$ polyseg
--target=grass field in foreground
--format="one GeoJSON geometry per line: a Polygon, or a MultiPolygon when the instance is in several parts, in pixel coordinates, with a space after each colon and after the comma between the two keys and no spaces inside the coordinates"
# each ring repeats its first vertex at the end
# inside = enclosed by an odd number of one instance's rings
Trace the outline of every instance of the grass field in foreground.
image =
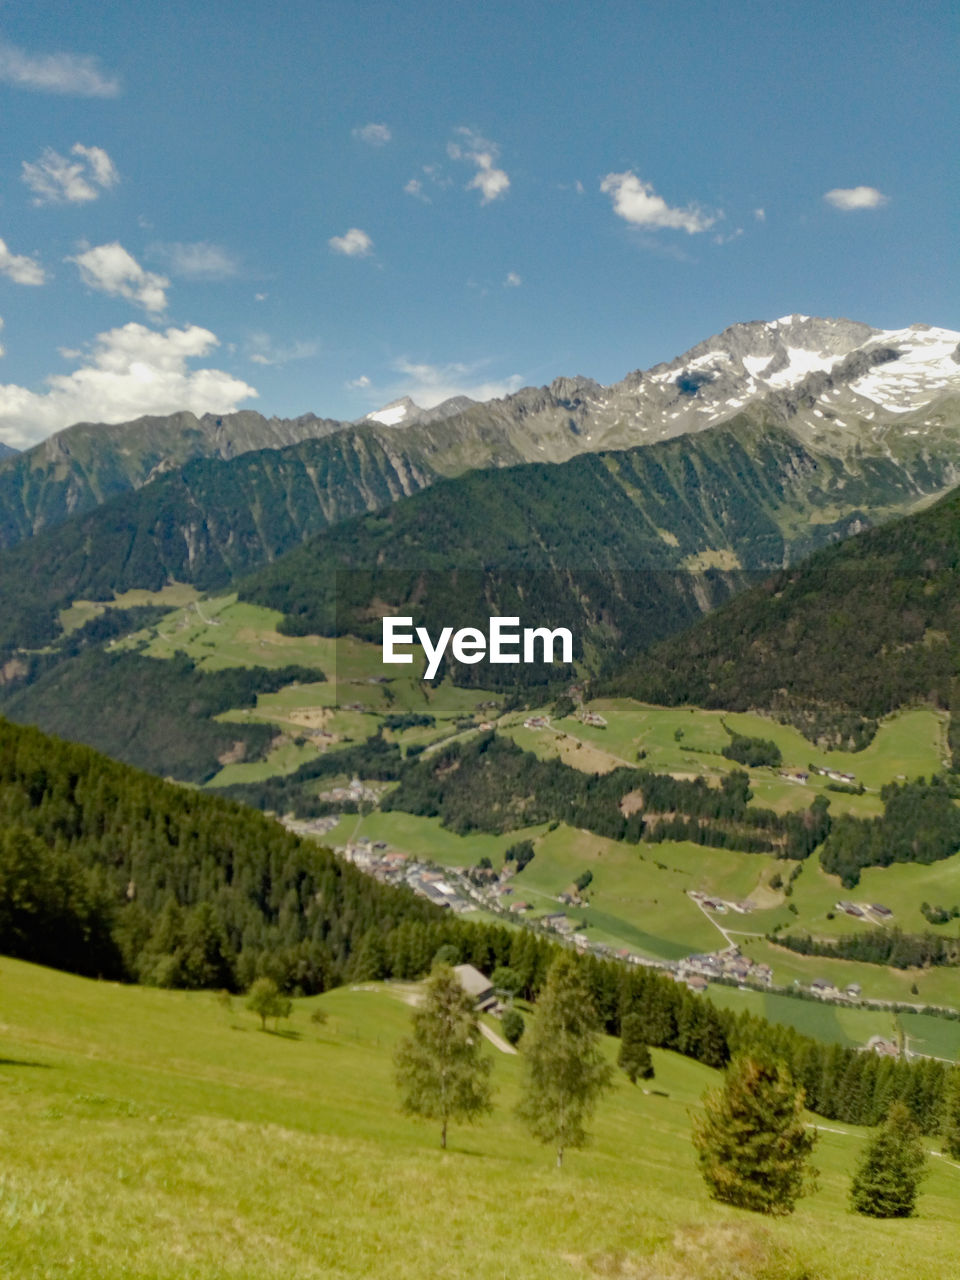
{"type": "Polygon", "coordinates": [[[934,1158],[915,1220],[876,1222],[846,1212],[847,1187],[864,1131],[833,1123],[822,1133],[815,1157],[821,1188],[787,1220],[767,1220],[716,1204],[706,1197],[689,1139],[689,1113],[717,1074],[671,1054],[654,1051],[658,1096],[630,1086],[622,1076],[598,1109],[588,1149],[569,1153],[562,1173],[513,1118],[522,1059],[494,1053],[497,1111],[480,1127],[452,1127],[450,1149],[441,1153],[436,1128],[399,1115],[392,1078],[391,1049],[409,1023],[409,1008],[388,989],[340,990],[297,1004],[287,1033],[265,1035],[239,1002],[224,1010],[210,993],[173,993],[95,983],[5,960],[0,971],[0,1273],[12,1280],[182,1280],[338,1279],[385,1276],[401,1280],[593,1280],[939,1280],[950,1273],[960,1244],[960,1169],[934,1158]],[[314,1027],[308,1013],[317,1002],[329,1013],[327,1026],[314,1027]]]}

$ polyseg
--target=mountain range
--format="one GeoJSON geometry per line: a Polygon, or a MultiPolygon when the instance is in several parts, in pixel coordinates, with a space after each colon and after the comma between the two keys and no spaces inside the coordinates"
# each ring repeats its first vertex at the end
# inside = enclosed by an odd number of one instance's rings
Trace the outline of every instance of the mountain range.
{"type": "Polygon", "coordinates": [[[382,448],[402,463],[443,476],[478,467],[511,465],[527,461],[562,461],[582,452],[628,448],[714,427],[744,410],[790,428],[828,448],[844,451],[862,434],[876,442],[908,412],[928,410],[935,421],[939,398],[960,391],[960,334],[919,324],[899,331],[882,331],[861,323],[792,315],[775,321],[736,324],[669,362],[605,387],[585,377],[559,377],[547,387],[523,389],[502,399],[479,403],[458,396],[425,411],[408,399],[398,400],[353,424],[306,414],[295,419],[266,418],[252,411],[199,417],[187,412],[117,424],[75,424],[24,453],[0,460],[0,547],[6,547],[202,458],[224,463],[246,453],[328,439],[334,435],[367,438],[372,431],[382,448]]]}
{"type": "Polygon", "coordinates": [[[144,623],[139,616],[63,641],[58,612],[77,599],[108,600],[121,591],[186,581],[204,590],[238,587],[242,598],[281,610],[287,631],[371,634],[384,608],[404,608],[435,625],[443,613],[517,612],[568,621],[582,634],[595,673],[612,680],[617,663],[675,634],[761,577],[793,565],[815,550],[923,506],[960,482],[960,334],[921,325],[889,332],[854,322],[793,316],[731,327],[670,362],[606,388],[586,378],[565,378],[484,404],[457,398],[428,411],[402,399],[351,424],[312,416],[283,421],[249,413],[199,419],[187,414],[104,427],[81,424],[0,465],[0,529],[10,546],[0,554],[0,689],[20,719],[41,718],[40,706],[65,704],[103,668],[78,652],[144,623]]]}

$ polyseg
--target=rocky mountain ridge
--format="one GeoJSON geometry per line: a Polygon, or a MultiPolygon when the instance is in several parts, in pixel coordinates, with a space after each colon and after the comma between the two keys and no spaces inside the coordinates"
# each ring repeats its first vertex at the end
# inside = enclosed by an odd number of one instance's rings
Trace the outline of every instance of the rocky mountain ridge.
{"type": "Polygon", "coordinates": [[[887,332],[858,322],[792,315],[772,322],[737,323],[671,361],[629,375],[608,387],[586,377],[558,377],[549,386],[524,388],[509,396],[481,403],[457,396],[427,410],[404,397],[352,423],[307,414],[295,419],[266,418],[250,409],[223,416],[183,413],[113,425],[76,424],[25,453],[0,460],[0,549],[202,458],[226,461],[250,452],[278,449],[339,434],[376,431],[392,453],[440,475],[455,475],[470,469],[535,461],[561,462],[583,452],[629,448],[708,429],[745,413],[758,423],[786,425],[809,442],[843,453],[858,446],[865,430],[875,444],[909,412],[917,437],[924,437],[923,409],[930,408],[930,426],[936,426],[943,398],[960,394],[960,333],[919,325],[887,332]]]}

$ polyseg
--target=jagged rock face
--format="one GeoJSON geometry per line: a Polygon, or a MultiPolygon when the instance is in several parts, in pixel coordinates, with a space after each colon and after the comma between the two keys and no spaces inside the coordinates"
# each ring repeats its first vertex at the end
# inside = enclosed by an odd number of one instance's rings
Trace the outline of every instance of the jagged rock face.
{"type": "Polygon", "coordinates": [[[668,363],[630,374],[621,382],[604,388],[586,379],[559,379],[538,393],[517,392],[523,411],[554,409],[571,415],[580,448],[623,448],[705,429],[767,404],[775,420],[805,414],[804,425],[815,431],[818,421],[839,423],[844,409],[852,419],[881,418],[916,409],[949,393],[960,393],[960,369],[954,356],[957,334],[920,325],[898,331],[883,331],[855,321],[820,319],[796,315],[775,321],[736,324],[668,363]]]}
{"type": "MultiPolygon", "coordinates": [[[[525,460],[560,461],[584,451],[630,448],[709,428],[745,413],[755,420],[788,423],[802,434],[848,450],[864,428],[874,437],[880,429],[895,428],[900,416],[960,392],[957,333],[921,325],[898,331],[883,331],[858,322],[792,315],[770,322],[736,324],[672,361],[629,374],[620,382],[606,387],[586,377],[556,378],[548,387],[527,387],[506,398],[472,405],[454,414],[441,405],[447,440],[500,435],[501,456],[491,455],[491,463],[525,460]]],[[[447,462],[440,462],[437,469],[453,473],[447,462]]],[[[403,423],[416,421],[411,413],[403,423]]]]}

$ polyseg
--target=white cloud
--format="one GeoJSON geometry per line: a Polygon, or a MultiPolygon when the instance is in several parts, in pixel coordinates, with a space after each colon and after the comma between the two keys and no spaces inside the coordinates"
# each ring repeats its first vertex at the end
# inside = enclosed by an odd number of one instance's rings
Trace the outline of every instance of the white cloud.
{"type": "Polygon", "coordinates": [[[163,312],[167,304],[165,290],[171,282],[166,277],[143,269],[137,261],[117,242],[91,248],[67,260],[75,263],[79,269],[83,280],[89,287],[111,295],[124,297],[152,313],[163,312]]]}
{"type": "Polygon", "coordinates": [[[456,132],[463,142],[450,142],[447,147],[447,152],[451,159],[473,163],[478,171],[467,185],[466,190],[476,189],[481,192],[483,204],[490,203],[505,194],[510,186],[510,178],[504,170],[496,167],[496,163],[499,158],[499,147],[467,127],[459,127],[456,132]]]}
{"type": "Polygon", "coordinates": [[[319,349],[319,343],[315,341],[297,341],[290,344],[276,346],[266,332],[257,332],[250,335],[247,344],[247,356],[252,362],[267,366],[284,365],[295,360],[311,358],[316,355],[319,349]]]}
{"type": "Polygon", "coordinates": [[[839,188],[830,190],[824,194],[823,199],[836,208],[845,211],[876,208],[888,203],[889,198],[875,188],[867,186],[859,186],[854,188],[844,189],[839,188]]]}
{"type": "Polygon", "coordinates": [[[522,375],[515,374],[499,380],[493,379],[484,380],[478,376],[487,362],[481,361],[470,364],[455,362],[437,365],[413,362],[404,357],[393,362],[393,368],[404,380],[381,393],[384,402],[408,396],[423,408],[430,408],[454,396],[462,395],[480,401],[503,397],[517,390],[523,383],[522,375]]]}
{"type": "Polygon", "coordinates": [[[765,208],[756,208],[754,211],[754,218],[760,222],[765,222],[766,218],[765,208]]]}
{"type": "Polygon", "coordinates": [[[432,203],[429,197],[425,194],[422,182],[418,179],[412,177],[405,185],[403,189],[405,193],[425,203],[432,203]]]}
{"type": "Polygon", "coordinates": [[[366,375],[362,375],[345,383],[346,390],[358,390],[365,389],[371,386],[371,379],[366,375]]]}
{"type": "Polygon", "coordinates": [[[377,147],[385,145],[391,141],[392,133],[390,129],[386,124],[378,123],[370,123],[361,127],[357,127],[352,130],[353,137],[370,145],[377,147]]]}
{"type": "Polygon", "coordinates": [[[507,275],[504,281],[504,287],[519,287],[522,283],[522,278],[518,273],[511,271],[507,275]]]}
{"type": "Polygon", "coordinates": [[[71,149],[72,161],[51,148],[46,148],[37,162],[23,162],[21,179],[34,193],[33,205],[38,206],[59,203],[82,203],[96,200],[102,192],[115,186],[119,180],[118,172],[107,152],[100,147],[87,147],[77,142],[71,149]]]}
{"type": "Polygon", "coordinates": [[[240,267],[235,257],[226,249],[216,244],[207,242],[175,242],[150,245],[150,256],[157,256],[163,259],[171,273],[175,276],[192,280],[222,280],[237,276],[240,267]]]}
{"type": "Polygon", "coordinates": [[[101,72],[97,59],[89,56],[64,53],[45,55],[32,55],[4,41],[0,41],[0,81],[29,90],[86,97],[115,97],[120,91],[119,80],[101,72]]]}
{"type": "Polygon", "coordinates": [[[212,332],[194,325],[158,332],[136,322],[98,334],[86,364],[67,375],[51,375],[45,380],[49,389],[41,394],[16,385],[0,385],[0,438],[17,448],[29,447],[53,432],[80,421],[121,423],[147,414],[163,415],[186,409],[198,414],[233,412],[239,402],[258,395],[254,388],[225,372],[213,368],[189,369],[186,361],[206,356],[219,342],[212,332]]]}
{"type": "Polygon", "coordinates": [[[716,223],[723,213],[709,214],[695,205],[679,208],[670,207],[664,199],[656,193],[652,185],[644,182],[631,171],[620,173],[608,173],[601,183],[601,191],[611,196],[615,213],[633,225],[653,229],[679,229],[691,234],[704,232],[716,223]]]}
{"type": "Polygon", "coordinates": [[[366,232],[357,228],[351,228],[342,236],[335,236],[330,238],[328,243],[333,251],[339,254],[352,257],[362,257],[367,256],[372,252],[373,246],[372,240],[366,232]]]}
{"type": "Polygon", "coordinates": [[[0,272],[16,283],[23,285],[39,286],[44,284],[46,280],[44,269],[36,260],[28,256],[12,254],[4,241],[0,238],[0,272]]]}

